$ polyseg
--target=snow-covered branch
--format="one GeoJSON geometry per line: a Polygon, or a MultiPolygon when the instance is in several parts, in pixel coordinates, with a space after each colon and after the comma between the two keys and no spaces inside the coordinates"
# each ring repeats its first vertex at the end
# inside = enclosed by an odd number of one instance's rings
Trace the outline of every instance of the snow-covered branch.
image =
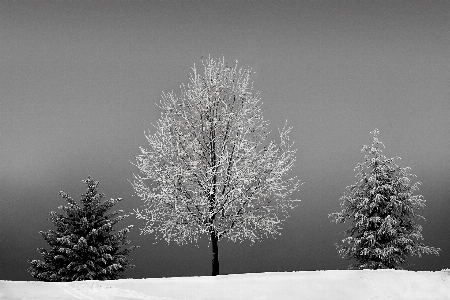
{"type": "Polygon", "coordinates": [[[281,142],[279,146],[272,142],[262,150],[256,151],[267,136],[266,123],[263,119],[258,104],[258,94],[254,95],[249,85],[250,70],[246,70],[229,67],[222,61],[208,60],[201,76],[194,67],[188,86],[182,85],[180,99],[172,93],[163,95],[160,107],[163,111],[163,117],[158,123],[157,132],[152,136],[146,136],[151,149],[141,148],[141,155],[137,156],[135,165],[143,176],[138,175],[132,184],[136,193],[145,202],[141,210],[135,210],[136,217],[146,221],[143,233],[154,233],[168,242],[173,241],[180,243],[195,240],[203,233],[208,233],[213,229],[220,238],[227,237],[233,241],[247,239],[254,241],[260,238],[261,234],[278,234],[280,221],[277,216],[288,217],[288,209],[293,209],[295,200],[285,199],[299,187],[300,182],[293,183],[295,177],[285,181],[281,178],[293,167],[295,150],[291,150],[288,134],[292,128],[280,131],[281,142]],[[152,190],[146,185],[148,181],[156,186],[152,190]]]}

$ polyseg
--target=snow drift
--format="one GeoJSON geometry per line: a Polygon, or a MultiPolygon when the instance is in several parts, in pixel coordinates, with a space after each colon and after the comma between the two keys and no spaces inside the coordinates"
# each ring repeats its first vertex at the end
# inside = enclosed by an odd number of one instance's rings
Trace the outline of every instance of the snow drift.
{"type": "Polygon", "coordinates": [[[441,271],[433,272],[423,271],[379,270],[328,270],[326,271],[310,271],[275,273],[264,273],[193,277],[142,279],[130,279],[99,281],[88,281],[57,283],[18,281],[0,281],[0,299],[61,299],[65,300],[86,299],[108,299],[117,300],[128,299],[167,300],[171,299],[202,300],[215,300],[306,299],[359,299],[450,299],[450,271],[441,271]]]}

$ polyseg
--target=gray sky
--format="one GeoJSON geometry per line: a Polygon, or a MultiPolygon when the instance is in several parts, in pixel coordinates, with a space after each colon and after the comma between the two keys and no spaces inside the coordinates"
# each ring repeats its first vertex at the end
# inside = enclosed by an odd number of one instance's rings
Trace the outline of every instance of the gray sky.
{"type": "MultiPolygon", "coordinates": [[[[302,200],[284,224],[281,237],[267,239],[250,247],[250,243],[218,242],[221,274],[326,269],[346,269],[349,262],[338,257],[334,244],[345,237],[338,233],[348,227],[330,222],[328,214],[340,210],[339,199],[355,179],[354,167],[363,161],[362,145],[372,143],[371,131],[378,127],[380,140],[385,144],[384,155],[402,157],[396,162],[402,167],[409,167],[422,183],[419,192],[427,201],[427,206],[420,212],[427,220],[421,222],[425,245],[442,248],[441,255],[411,259],[415,270],[438,270],[450,267],[450,242],[448,238],[450,195],[450,3],[445,1],[74,1],[1,1],[0,6],[0,172],[0,240],[0,280],[34,280],[26,271],[28,259],[42,259],[36,248],[48,246],[37,231],[54,229],[47,214],[66,202],[57,193],[62,190],[78,201],[87,188],[83,181],[89,174],[100,183],[99,189],[108,198],[125,198],[113,208],[130,212],[142,204],[128,181],[139,170],[130,163],[140,153],[139,146],[149,147],[143,131],[153,134],[161,112],[158,106],[162,92],[179,92],[179,86],[187,82],[194,63],[201,70],[201,56],[225,59],[253,69],[254,89],[260,92],[264,119],[269,121],[270,136],[265,142],[279,142],[278,128],[282,128],[286,119],[293,128],[289,136],[296,150],[296,162],[289,175],[305,182],[292,198],[302,200]]],[[[142,246],[131,255],[137,267],[125,275],[134,278],[209,275],[211,271],[211,251],[205,237],[198,248],[191,244],[181,246],[155,241],[154,236],[138,235],[143,222],[131,216],[115,226],[118,231],[130,223],[136,225],[130,234],[131,244],[142,246]]]]}

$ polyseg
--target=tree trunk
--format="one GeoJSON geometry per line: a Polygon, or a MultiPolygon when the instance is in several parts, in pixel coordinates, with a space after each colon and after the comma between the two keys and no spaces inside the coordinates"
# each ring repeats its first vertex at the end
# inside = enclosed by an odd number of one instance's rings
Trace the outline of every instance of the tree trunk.
{"type": "Polygon", "coordinates": [[[218,238],[217,234],[215,230],[212,230],[211,233],[211,239],[213,256],[212,261],[212,276],[220,275],[219,274],[219,268],[218,249],[218,238]]]}

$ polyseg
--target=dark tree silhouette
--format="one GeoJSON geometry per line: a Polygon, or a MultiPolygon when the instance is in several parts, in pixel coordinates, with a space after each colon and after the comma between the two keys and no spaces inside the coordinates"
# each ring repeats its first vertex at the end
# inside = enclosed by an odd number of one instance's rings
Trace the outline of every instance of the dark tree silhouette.
{"type": "Polygon", "coordinates": [[[45,261],[36,260],[30,261],[31,265],[28,271],[33,277],[42,281],[56,281],[61,282],[85,280],[109,280],[123,278],[122,274],[126,269],[134,267],[126,255],[140,246],[132,246],[119,252],[120,247],[131,243],[125,239],[127,234],[134,225],[130,225],[116,233],[111,227],[129,215],[117,216],[122,210],[116,211],[108,215],[105,214],[110,208],[122,199],[111,199],[103,202],[99,201],[105,196],[97,193],[98,182],[89,177],[84,181],[88,186],[87,192],[81,199],[81,206],[65,193],[61,191],[60,195],[69,203],[65,206],[59,206],[65,213],[61,214],[51,211],[50,221],[57,227],[56,231],[52,230],[39,232],[52,248],[48,251],[42,248],[38,248],[45,261]]]}

